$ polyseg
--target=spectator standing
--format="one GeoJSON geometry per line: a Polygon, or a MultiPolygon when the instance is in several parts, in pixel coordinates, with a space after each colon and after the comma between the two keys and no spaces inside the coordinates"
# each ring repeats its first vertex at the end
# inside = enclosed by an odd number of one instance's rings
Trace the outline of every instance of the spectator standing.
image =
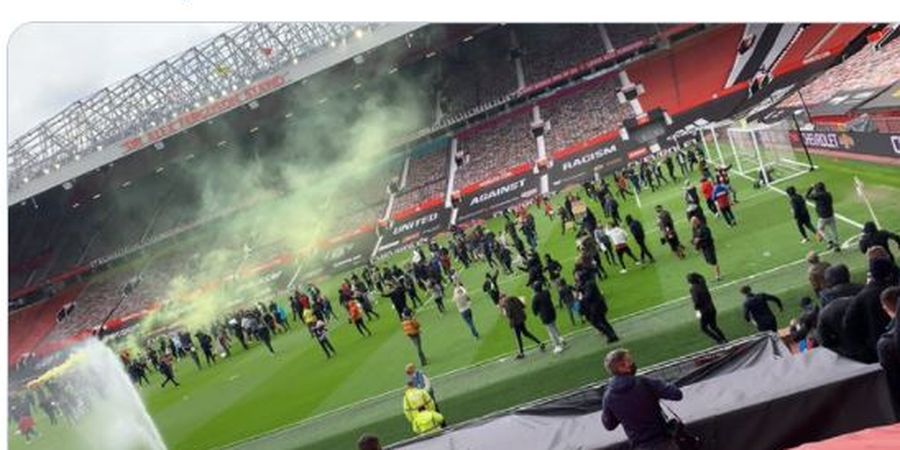
{"type": "Polygon", "coordinates": [[[895,286],[884,290],[881,295],[881,304],[890,321],[884,333],[877,342],[877,352],[879,361],[885,371],[895,411],[900,411],[900,325],[896,317],[898,298],[900,294],[900,287],[895,286]]]}
{"type": "Polygon", "coordinates": [[[810,251],[807,255],[808,270],[807,270],[809,283],[817,296],[820,296],[820,292],[825,288],[825,272],[830,266],[830,264],[821,260],[818,254],[814,251],[810,251]]]}
{"type": "Polygon", "coordinates": [[[336,351],[328,337],[328,331],[325,322],[322,320],[318,320],[312,328],[313,335],[325,353],[328,359],[336,355],[336,351]]]}
{"type": "Polygon", "coordinates": [[[833,300],[844,297],[854,297],[863,287],[862,285],[851,283],[850,272],[846,265],[842,264],[838,264],[825,269],[824,277],[824,288],[820,290],[819,295],[820,300],[823,307],[827,306],[833,300]]]}
{"type": "Polygon", "coordinates": [[[892,286],[892,272],[893,264],[888,258],[877,258],[869,261],[870,279],[860,292],[853,298],[844,315],[844,332],[847,339],[848,348],[853,358],[864,363],[873,363],[878,361],[877,348],[878,340],[890,321],[881,304],[881,293],[892,286]]]}
{"type": "Polygon", "coordinates": [[[616,349],[607,354],[604,362],[607,370],[613,377],[604,392],[601,419],[605,428],[610,431],[622,425],[633,449],[640,450],[677,450],[678,447],[669,434],[666,421],[659,404],[659,400],[671,400],[678,401],[683,398],[683,394],[679,388],[672,384],[637,375],[637,368],[630,353],[624,349],[616,349]]]}
{"type": "Polygon", "coordinates": [[[625,266],[623,255],[628,255],[634,261],[636,265],[640,265],[641,263],[634,255],[627,243],[627,233],[621,228],[613,222],[611,222],[606,230],[606,234],[609,238],[611,242],[616,254],[621,267],[620,273],[626,274],[627,270],[625,266]]]}

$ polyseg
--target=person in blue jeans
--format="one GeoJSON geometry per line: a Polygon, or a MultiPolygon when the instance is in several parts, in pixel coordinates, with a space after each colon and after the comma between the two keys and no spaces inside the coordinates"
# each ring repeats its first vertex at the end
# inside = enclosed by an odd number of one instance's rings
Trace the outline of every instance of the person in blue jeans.
{"type": "Polygon", "coordinates": [[[471,306],[471,300],[467,293],[467,291],[461,283],[457,283],[453,292],[453,299],[458,309],[461,316],[468,327],[471,333],[476,340],[480,338],[480,336],[475,326],[471,306]]]}
{"type": "Polygon", "coordinates": [[[629,351],[625,349],[616,349],[606,355],[605,365],[612,378],[609,382],[604,393],[601,420],[607,430],[613,430],[621,424],[631,444],[631,448],[638,450],[679,450],[668,431],[659,401],[663,399],[677,401],[683,399],[683,393],[678,387],[670,383],[636,375],[637,367],[629,351]]]}

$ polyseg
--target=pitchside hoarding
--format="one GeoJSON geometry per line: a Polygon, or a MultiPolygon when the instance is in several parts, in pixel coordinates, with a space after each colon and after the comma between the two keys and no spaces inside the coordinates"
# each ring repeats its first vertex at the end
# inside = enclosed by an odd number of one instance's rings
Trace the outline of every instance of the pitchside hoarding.
{"type": "Polygon", "coordinates": [[[889,134],[865,132],[845,132],[803,131],[801,135],[794,131],[790,131],[790,139],[795,149],[802,148],[803,144],[813,152],[839,157],[865,160],[875,158],[879,161],[888,161],[893,160],[900,164],[900,134],[889,134]],[[799,135],[802,136],[802,144],[799,135]]]}
{"type": "Polygon", "coordinates": [[[419,206],[395,213],[391,224],[381,232],[381,243],[375,253],[376,258],[386,258],[407,250],[413,247],[420,239],[433,236],[448,229],[451,213],[450,209],[445,208],[442,199],[436,202],[426,202],[419,206]]]}
{"type": "Polygon", "coordinates": [[[553,165],[549,168],[550,190],[556,192],[570,185],[578,184],[591,179],[596,171],[602,175],[606,175],[625,165],[626,159],[622,141],[617,139],[604,142],[587,151],[574,151],[562,150],[553,154],[553,165]]]}
{"type": "Polygon", "coordinates": [[[321,265],[322,273],[328,275],[337,273],[355,268],[365,264],[369,259],[378,241],[372,226],[365,226],[348,234],[329,240],[321,251],[317,263],[311,266],[321,265]]]}
{"type": "Polygon", "coordinates": [[[461,224],[474,219],[487,219],[501,214],[504,209],[512,207],[529,200],[539,193],[539,177],[532,172],[532,163],[526,163],[505,172],[499,176],[468,186],[462,190],[458,208],[459,209],[456,223],[461,224]]]}

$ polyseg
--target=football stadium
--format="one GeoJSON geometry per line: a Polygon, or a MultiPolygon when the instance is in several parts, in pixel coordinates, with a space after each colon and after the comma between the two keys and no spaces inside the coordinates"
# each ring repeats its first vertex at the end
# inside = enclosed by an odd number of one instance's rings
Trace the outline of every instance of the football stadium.
{"type": "Polygon", "coordinates": [[[900,30],[896,23],[241,23],[83,98],[8,141],[9,449],[199,449],[832,449],[897,448],[900,440],[900,325],[894,319],[900,287],[900,78],[900,30]]]}

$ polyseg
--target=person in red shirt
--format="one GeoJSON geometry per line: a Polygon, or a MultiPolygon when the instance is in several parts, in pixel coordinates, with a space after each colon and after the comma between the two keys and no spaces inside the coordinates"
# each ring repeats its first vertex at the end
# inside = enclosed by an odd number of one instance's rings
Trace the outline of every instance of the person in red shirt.
{"type": "Polygon", "coordinates": [[[718,217],[719,213],[713,196],[714,186],[711,180],[706,177],[702,177],[700,185],[700,189],[706,201],[707,206],[711,213],[718,217]]]}

